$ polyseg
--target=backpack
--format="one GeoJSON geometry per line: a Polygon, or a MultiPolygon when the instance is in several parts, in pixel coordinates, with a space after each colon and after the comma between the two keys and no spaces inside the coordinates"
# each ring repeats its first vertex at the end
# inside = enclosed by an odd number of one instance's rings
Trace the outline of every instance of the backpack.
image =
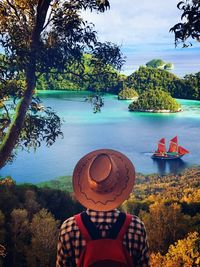
{"type": "Polygon", "coordinates": [[[79,261],[77,267],[102,267],[104,266],[109,267],[115,266],[116,267],[133,267],[133,261],[130,255],[123,244],[123,238],[129,226],[132,219],[132,215],[127,214],[120,212],[116,222],[110,230],[108,237],[102,238],[99,231],[86,212],[83,212],[75,216],[75,219],[78,226],[82,235],[86,241],[86,245],[83,250],[80,256],[79,261]]]}

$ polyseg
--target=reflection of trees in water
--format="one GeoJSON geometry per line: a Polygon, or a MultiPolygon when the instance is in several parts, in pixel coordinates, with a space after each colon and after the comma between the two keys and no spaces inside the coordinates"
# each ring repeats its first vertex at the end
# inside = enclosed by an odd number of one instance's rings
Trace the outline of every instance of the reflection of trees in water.
{"type": "Polygon", "coordinates": [[[181,159],[167,160],[153,159],[154,163],[156,164],[158,169],[158,173],[161,175],[165,175],[167,173],[167,169],[169,169],[169,172],[173,174],[177,174],[181,171],[185,169],[187,167],[187,163],[185,162],[181,159]]]}

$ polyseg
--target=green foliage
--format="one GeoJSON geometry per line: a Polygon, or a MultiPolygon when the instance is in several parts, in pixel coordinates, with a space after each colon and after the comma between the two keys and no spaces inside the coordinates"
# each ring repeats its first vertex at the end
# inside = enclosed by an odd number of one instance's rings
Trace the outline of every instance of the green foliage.
{"type": "Polygon", "coordinates": [[[120,91],[118,95],[118,99],[123,100],[137,98],[138,96],[138,94],[134,89],[130,88],[124,88],[124,89],[120,91]]]}
{"type": "Polygon", "coordinates": [[[159,59],[154,59],[146,63],[146,66],[149,67],[157,68],[164,67],[165,63],[163,60],[159,59]]]}
{"type": "Polygon", "coordinates": [[[167,93],[162,90],[156,89],[158,90],[149,89],[151,90],[145,91],[139,96],[139,97],[137,101],[130,104],[129,106],[129,110],[132,111],[147,111],[154,112],[158,111],[159,112],[163,111],[168,112],[166,111],[172,112],[176,112],[180,110],[180,104],[167,93]]]}
{"type": "Polygon", "coordinates": [[[199,100],[200,98],[200,72],[198,72],[194,74],[189,74],[185,76],[184,77],[184,83],[181,89],[183,90],[181,92],[182,98],[189,99],[194,99],[199,100]]]}
{"type": "Polygon", "coordinates": [[[41,144],[44,140],[47,146],[51,146],[56,140],[59,137],[63,137],[63,135],[61,131],[61,120],[58,116],[52,109],[48,107],[43,110],[43,106],[40,106],[36,103],[34,106],[32,101],[31,112],[27,112],[27,114],[24,122],[24,126],[20,134],[20,136],[18,142],[18,146],[28,150],[31,148],[37,149],[36,148],[41,146],[41,144]],[[42,107],[42,110],[38,112],[38,110],[35,111],[35,107],[37,109],[40,107],[42,107]]]}
{"type": "Polygon", "coordinates": [[[59,177],[55,179],[48,181],[38,183],[37,186],[43,188],[49,188],[61,190],[68,192],[72,192],[73,191],[72,186],[72,177],[70,176],[62,176],[60,177],[59,177]]]}
{"type": "Polygon", "coordinates": [[[140,94],[144,91],[151,89],[156,89],[161,88],[165,91],[170,93],[172,97],[178,97],[178,93],[180,98],[181,97],[179,93],[182,80],[173,74],[165,70],[153,68],[144,67],[140,67],[139,69],[129,76],[128,77],[126,82],[128,87],[135,88],[136,91],[140,94]]]}
{"type": "Polygon", "coordinates": [[[164,67],[164,69],[168,70],[169,68],[169,70],[172,69],[173,69],[173,64],[169,62],[170,63],[166,63],[164,67]]]}
{"type": "Polygon", "coordinates": [[[158,68],[162,69],[169,70],[173,68],[173,64],[169,62],[170,63],[165,63],[163,60],[159,59],[154,59],[146,63],[146,66],[149,67],[154,68],[158,68]]]}
{"type": "Polygon", "coordinates": [[[179,10],[181,10],[182,13],[181,18],[182,22],[178,23],[171,28],[170,31],[174,32],[175,38],[175,43],[176,47],[179,43],[182,43],[184,48],[193,45],[188,41],[187,43],[187,40],[191,38],[197,40],[195,41],[200,41],[200,1],[198,0],[184,0],[179,2],[177,6],[179,10]]]}
{"type": "Polygon", "coordinates": [[[50,74],[44,74],[39,77],[37,83],[36,88],[39,90],[87,90],[97,92],[109,92],[118,93],[122,86],[122,75],[119,74],[112,65],[112,60],[110,64],[104,64],[96,58],[90,54],[84,54],[82,60],[83,65],[77,66],[71,65],[64,69],[63,74],[59,73],[53,69],[50,74]]]}
{"type": "Polygon", "coordinates": [[[21,266],[25,267],[32,266],[55,266],[56,247],[59,227],[58,220],[62,221],[71,216],[82,211],[83,207],[78,203],[74,201],[69,193],[58,190],[47,188],[41,188],[31,185],[12,185],[0,184],[0,211],[0,226],[1,230],[0,237],[5,240],[0,239],[0,244],[4,245],[8,256],[3,259],[3,266],[21,266]],[[36,259],[40,264],[35,263],[36,259]]]}
{"type": "Polygon", "coordinates": [[[0,94],[1,98],[0,105],[1,110],[0,115],[0,167],[4,166],[8,160],[12,159],[12,153],[14,149],[20,146],[28,148],[32,147],[37,148],[43,140],[48,145],[52,145],[61,134],[60,130],[61,122],[57,115],[47,109],[43,109],[44,112],[37,116],[41,109],[40,103],[33,97],[36,85],[41,89],[50,88],[58,89],[65,87],[72,89],[77,88],[77,84],[82,84],[87,81],[94,90],[99,90],[95,83],[99,86],[103,82],[102,87],[106,90],[112,86],[114,90],[118,90],[118,77],[116,70],[120,69],[124,62],[124,59],[118,46],[109,42],[103,43],[98,41],[96,32],[93,24],[86,21],[81,17],[81,11],[86,10],[103,12],[110,7],[108,0],[100,1],[93,0],[89,1],[84,0],[72,1],[59,1],[55,0],[47,1],[35,1],[16,0],[12,1],[2,0],[0,4],[0,45],[3,47],[5,55],[0,57],[0,94]],[[84,54],[86,50],[91,55],[90,66],[93,73],[85,73],[84,60],[84,54]],[[61,74],[66,74],[67,80],[62,79],[61,74]],[[9,99],[9,106],[6,101],[9,99]],[[32,128],[30,133],[29,127],[32,128]],[[40,75],[38,83],[37,80],[40,75]]]}

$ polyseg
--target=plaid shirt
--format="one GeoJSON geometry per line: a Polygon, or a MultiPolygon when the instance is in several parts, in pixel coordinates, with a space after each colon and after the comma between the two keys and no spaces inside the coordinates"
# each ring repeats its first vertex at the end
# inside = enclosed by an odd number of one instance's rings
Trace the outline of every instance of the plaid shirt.
{"type": "MultiPolygon", "coordinates": [[[[57,250],[57,258],[56,267],[72,267],[77,266],[78,261],[81,253],[86,242],[82,236],[81,237],[80,231],[75,221],[75,217],[71,217],[64,222],[61,227],[60,232],[57,250]]],[[[132,256],[135,267],[149,267],[148,248],[145,227],[138,217],[134,216],[133,217],[127,232],[124,237],[123,243],[131,256],[132,256]]],[[[102,237],[106,237],[109,230],[116,221],[119,214],[119,210],[106,211],[108,212],[93,211],[89,209],[86,211],[92,221],[101,232],[102,237]]]]}

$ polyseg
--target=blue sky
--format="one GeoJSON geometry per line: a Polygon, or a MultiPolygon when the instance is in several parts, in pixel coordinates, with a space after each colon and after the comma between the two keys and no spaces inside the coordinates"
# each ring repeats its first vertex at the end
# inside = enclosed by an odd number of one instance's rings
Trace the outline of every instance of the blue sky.
{"type": "Polygon", "coordinates": [[[145,65],[145,63],[154,58],[159,58],[174,63],[174,73],[180,76],[200,71],[200,43],[193,41],[193,46],[190,48],[184,49],[180,47],[175,49],[174,42],[174,35],[168,31],[176,23],[180,22],[181,12],[177,7],[177,4],[180,0],[115,0],[110,0],[111,8],[104,13],[84,12],[83,15],[86,20],[95,24],[95,28],[98,32],[99,39],[102,41],[110,41],[122,46],[122,50],[126,58],[126,63],[122,71],[126,74],[129,74],[138,69],[139,65],[145,65]]]}
{"type": "Polygon", "coordinates": [[[102,41],[110,41],[122,46],[122,50],[126,58],[126,63],[123,70],[125,74],[129,74],[135,70],[141,65],[145,65],[145,63],[153,58],[161,58],[164,60],[172,62],[175,66],[174,73],[180,76],[184,76],[186,74],[200,71],[200,65],[199,61],[200,53],[200,44],[194,41],[193,43],[193,47],[184,49],[180,46],[179,48],[175,48],[174,41],[174,34],[169,31],[172,26],[177,23],[180,22],[181,12],[177,7],[179,0],[139,0],[110,0],[111,8],[107,12],[98,14],[89,12],[84,13],[84,17],[95,24],[95,28],[98,32],[99,39],[102,41]]]}
{"type": "Polygon", "coordinates": [[[173,44],[173,34],[169,33],[169,29],[176,23],[179,22],[181,12],[177,8],[176,6],[179,0],[169,0],[165,1],[161,0],[142,0],[138,1],[134,0],[110,0],[111,9],[104,13],[98,15],[94,13],[87,12],[88,21],[93,21],[99,33],[100,38],[102,41],[106,41],[111,40],[116,43],[125,45],[140,44],[158,43],[173,44]]]}

